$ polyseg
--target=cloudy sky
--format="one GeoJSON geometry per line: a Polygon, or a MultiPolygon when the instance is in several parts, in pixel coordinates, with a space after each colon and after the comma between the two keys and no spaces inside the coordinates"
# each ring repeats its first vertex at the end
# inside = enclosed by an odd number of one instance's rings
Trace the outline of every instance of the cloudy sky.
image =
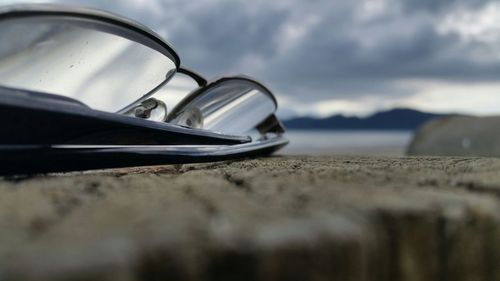
{"type": "MultiPolygon", "coordinates": [[[[295,115],[313,115],[324,116],[337,113],[352,115],[365,115],[378,110],[401,106],[441,112],[464,112],[484,115],[500,113],[500,2],[485,0],[257,0],[249,1],[221,0],[183,0],[60,0],[55,2],[77,4],[109,10],[142,22],[167,38],[179,53],[183,64],[197,70],[208,77],[230,74],[246,73],[266,83],[276,94],[280,103],[280,114],[285,117],[295,115]]],[[[16,3],[11,0],[0,0],[2,4],[16,3]]]]}

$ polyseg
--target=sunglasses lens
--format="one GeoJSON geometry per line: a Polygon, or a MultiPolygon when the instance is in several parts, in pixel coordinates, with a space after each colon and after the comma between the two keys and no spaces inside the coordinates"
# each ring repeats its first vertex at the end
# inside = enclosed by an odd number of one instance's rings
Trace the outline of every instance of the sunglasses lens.
{"type": "Polygon", "coordinates": [[[0,21],[0,60],[0,85],[34,91],[66,96],[80,101],[97,110],[116,112],[136,101],[163,83],[175,74],[176,67],[173,56],[148,37],[124,27],[86,18],[67,16],[26,16],[4,19],[0,21]]]}
{"type": "Polygon", "coordinates": [[[276,104],[270,93],[257,83],[244,79],[235,78],[233,79],[220,80],[207,88],[192,94],[182,101],[170,114],[167,121],[174,124],[194,128],[198,128],[216,131],[228,134],[233,134],[237,135],[246,133],[254,129],[261,123],[274,113],[276,109],[276,104]]]}

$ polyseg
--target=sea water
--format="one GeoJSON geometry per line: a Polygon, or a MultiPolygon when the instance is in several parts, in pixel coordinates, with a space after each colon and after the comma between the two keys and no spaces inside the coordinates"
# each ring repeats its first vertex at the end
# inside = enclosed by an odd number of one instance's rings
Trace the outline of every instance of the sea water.
{"type": "Polygon", "coordinates": [[[313,130],[288,130],[284,136],[290,140],[289,145],[281,151],[281,154],[290,155],[361,155],[372,156],[403,156],[413,136],[413,131],[329,131],[313,130]]]}

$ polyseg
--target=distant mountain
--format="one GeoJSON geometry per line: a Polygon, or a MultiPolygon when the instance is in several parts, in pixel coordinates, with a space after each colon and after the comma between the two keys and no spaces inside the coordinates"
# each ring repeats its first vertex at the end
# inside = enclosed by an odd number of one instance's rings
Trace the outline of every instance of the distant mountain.
{"type": "Polygon", "coordinates": [[[416,110],[408,109],[394,109],[388,111],[380,112],[366,118],[350,117],[346,117],[342,115],[337,115],[322,119],[307,117],[302,117],[284,121],[284,125],[288,129],[317,130],[414,130],[429,120],[440,117],[449,116],[444,114],[437,114],[421,112],[416,110]]]}

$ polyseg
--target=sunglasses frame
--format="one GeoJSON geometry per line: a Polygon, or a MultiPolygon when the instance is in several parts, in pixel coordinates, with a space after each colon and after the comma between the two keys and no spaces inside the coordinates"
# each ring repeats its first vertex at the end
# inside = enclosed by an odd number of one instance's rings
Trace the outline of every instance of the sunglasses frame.
{"type": "MultiPolygon", "coordinates": [[[[124,128],[133,132],[148,132],[152,134],[160,134],[165,138],[175,138],[169,145],[126,145],[60,144],[49,142],[33,144],[31,141],[10,143],[0,143],[0,175],[28,174],[85,170],[122,167],[153,165],[197,163],[219,161],[269,155],[286,145],[289,141],[281,136],[285,129],[273,113],[256,128],[264,136],[260,139],[252,141],[249,136],[239,136],[225,135],[207,130],[186,128],[166,123],[160,123],[121,115],[120,112],[111,113],[94,110],[76,100],[53,95],[4,87],[0,86],[0,91],[7,95],[0,96],[0,106],[22,116],[26,122],[6,127],[7,132],[25,124],[29,118],[40,115],[57,117],[61,120],[79,120],[84,126],[103,125],[120,130],[124,128]],[[276,137],[266,138],[265,133],[277,133],[276,137]]],[[[113,33],[151,48],[170,58],[175,63],[175,70],[165,81],[133,103],[130,106],[153,95],[155,91],[163,87],[177,72],[190,76],[199,86],[173,110],[179,108],[211,88],[225,81],[237,79],[253,83],[264,93],[270,97],[277,108],[277,101],[271,91],[255,79],[245,76],[223,77],[209,82],[199,74],[187,68],[181,67],[180,57],[170,44],[152,30],[141,24],[118,15],[93,9],[49,4],[28,4],[6,6],[0,9],[0,22],[9,19],[40,16],[76,18],[110,25],[113,33]],[[122,33],[116,34],[116,26],[122,33]]],[[[33,138],[29,129],[33,124],[18,136],[33,138]]]]}

